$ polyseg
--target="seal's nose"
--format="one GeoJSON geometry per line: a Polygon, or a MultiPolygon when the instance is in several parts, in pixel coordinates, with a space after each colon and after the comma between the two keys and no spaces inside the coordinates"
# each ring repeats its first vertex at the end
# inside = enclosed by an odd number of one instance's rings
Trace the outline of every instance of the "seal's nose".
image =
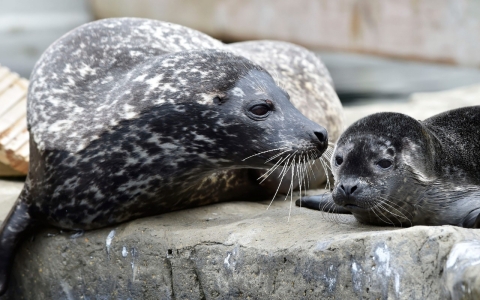
{"type": "Polygon", "coordinates": [[[327,131],[325,130],[321,131],[315,131],[314,133],[316,137],[317,137],[320,142],[324,143],[328,143],[328,138],[327,131]]]}
{"type": "Polygon", "coordinates": [[[318,141],[319,145],[318,149],[322,151],[322,152],[325,151],[328,145],[328,134],[326,129],[319,126],[321,128],[317,128],[314,132],[314,134],[318,141]]]}

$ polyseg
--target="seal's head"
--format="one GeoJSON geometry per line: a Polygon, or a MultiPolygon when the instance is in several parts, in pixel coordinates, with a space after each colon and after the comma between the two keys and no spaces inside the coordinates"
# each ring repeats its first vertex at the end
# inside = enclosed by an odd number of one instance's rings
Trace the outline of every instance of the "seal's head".
{"type": "Polygon", "coordinates": [[[378,113],[360,120],[347,129],[340,138],[334,151],[331,163],[335,180],[335,184],[332,194],[334,202],[350,211],[360,222],[380,225],[385,224],[405,226],[410,226],[414,217],[414,206],[419,204],[425,190],[426,183],[434,181],[438,170],[437,162],[433,159],[437,150],[435,137],[430,136],[421,123],[405,115],[394,113],[378,113]]]}
{"type": "MultiPolygon", "coordinates": [[[[319,157],[328,146],[328,136],[325,128],[309,120],[297,110],[289,100],[289,95],[280,87],[266,70],[243,57],[217,50],[197,50],[177,53],[162,58],[147,65],[148,69],[138,68],[130,78],[142,78],[136,83],[131,94],[141,94],[142,101],[130,104],[137,107],[143,103],[149,103],[149,110],[140,112],[140,118],[149,118],[147,132],[158,133],[159,139],[158,144],[181,144],[187,154],[186,160],[192,161],[190,154],[195,152],[196,159],[204,158],[202,165],[212,169],[255,168],[266,168],[271,167],[289,154],[298,159],[308,156],[308,160],[319,157]],[[168,127],[168,139],[164,135],[168,127]],[[268,160],[279,153],[279,157],[268,160]],[[143,78],[141,74],[150,74],[143,78]]],[[[178,159],[183,152],[177,151],[174,159],[178,159]]],[[[287,159],[279,164],[287,163],[287,159]]]]}

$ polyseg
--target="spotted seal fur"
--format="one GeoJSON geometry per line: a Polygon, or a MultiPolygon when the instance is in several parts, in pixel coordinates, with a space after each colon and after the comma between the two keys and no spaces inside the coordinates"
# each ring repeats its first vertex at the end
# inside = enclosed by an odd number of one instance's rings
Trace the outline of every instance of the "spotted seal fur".
{"type": "Polygon", "coordinates": [[[301,48],[283,43],[276,46],[274,42],[244,43],[226,46],[216,40],[188,28],[158,21],[126,18],[101,20],[79,27],[52,44],[42,56],[32,73],[28,97],[28,124],[31,146],[30,168],[24,188],[2,227],[0,234],[0,292],[5,292],[16,246],[31,228],[44,224],[72,230],[88,230],[151,215],[233,199],[257,200],[272,196],[272,191],[259,185],[253,176],[254,170],[283,165],[285,170],[294,163],[305,164],[325,152],[328,140],[326,129],[305,117],[291,102],[308,101],[313,107],[310,116],[330,123],[330,127],[340,127],[341,118],[334,118],[340,107],[325,70],[316,57],[301,48]],[[278,54],[277,63],[260,63],[268,48],[278,54]],[[270,72],[275,73],[282,88],[275,82],[270,72]],[[304,94],[306,99],[296,99],[304,94]],[[324,114],[312,111],[323,110],[324,114]]]}
{"type": "Polygon", "coordinates": [[[472,106],[445,112],[422,121],[418,121],[406,115],[395,113],[378,113],[359,120],[348,128],[340,137],[335,148],[331,163],[336,184],[331,194],[312,196],[302,199],[302,205],[311,208],[344,213],[351,213],[362,223],[381,225],[410,226],[417,225],[453,225],[465,227],[480,227],[480,138],[480,106],[472,106]]]}

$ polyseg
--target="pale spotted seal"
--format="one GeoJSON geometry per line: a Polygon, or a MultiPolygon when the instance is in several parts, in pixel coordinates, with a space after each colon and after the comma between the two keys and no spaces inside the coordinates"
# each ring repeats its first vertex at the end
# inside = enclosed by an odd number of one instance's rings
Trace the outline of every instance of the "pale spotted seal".
{"type": "Polygon", "coordinates": [[[260,186],[252,175],[252,170],[285,165],[283,176],[295,164],[303,165],[320,156],[326,149],[328,140],[325,128],[313,122],[299,112],[289,100],[289,92],[293,101],[311,101],[310,115],[332,123],[333,128],[340,128],[341,118],[333,118],[340,108],[339,100],[328,96],[333,92],[326,72],[318,59],[301,48],[287,44],[279,44],[278,57],[270,56],[279,63],[265,63],[265,69],[259,62],[266,53],[257,56],[254,51],[275,49],[274,42],[244,43],[227,46],[205,35],[177,25],[142,19],[110,19],[87,24],[69,33],[53,44],[43,55],[32,73],[28,97],[28,118],[31,146],[30,170],[23,190],[2,227],[0,235],[0,292],[5,291],[15,248],[27,231],[37,224],[47,224],[68,229],[92,229],[150,215],[232,199],[256,200],[271,197],[273,192],[260,186]],[[284,89],[278,86],[266,68],[275,73],[284,89]],[[250,49],[252,60],[245,57],[246,49],[250,49]],[[305,99],[295,99],[306,94],[305,99]],[[307,92],[295,90],[305,88],[307,92]]]}
{"type": "Polygon", "coordinates": [[[423,225],[453,225],[465,227],[480,227],[480,146],[480,106],[472,106],[445,112],[422,121],[418,121],[408,116],[396,113],[380,113],[369,116],[356,122],[345,131],[338,140],[331,163],[335,180],[335,185],[331,194],[306,197],[302,199],[302,206],[331,212],[352,213],[361,223],[402,226],[423,225]]]}

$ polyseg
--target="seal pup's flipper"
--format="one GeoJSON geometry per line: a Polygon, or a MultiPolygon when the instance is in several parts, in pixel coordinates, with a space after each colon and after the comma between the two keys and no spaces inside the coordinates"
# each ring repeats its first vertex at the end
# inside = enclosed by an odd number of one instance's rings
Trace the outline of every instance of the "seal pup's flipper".
{"type": "Polygon", "coordinates": [[[22,200],[22,196],[20,196],[3,223],[0,229],[0,296],[4,294],[7,290],[12,266],[15,255],[15,250],[25,235],[32,224],[32,219],[28,211],[28,205],[22,200]]]}
{"type": "Polygon", "coordinates": [[[296,200],[295,204],[298,206],[305,207],[311,209],[318,210],[330,213],[347,214],[351,214],[351,212],[347,210],[342,207],[335,204],[330,193],[323,194],[310,196],[301,197],[303,198],[296,200]]]}

